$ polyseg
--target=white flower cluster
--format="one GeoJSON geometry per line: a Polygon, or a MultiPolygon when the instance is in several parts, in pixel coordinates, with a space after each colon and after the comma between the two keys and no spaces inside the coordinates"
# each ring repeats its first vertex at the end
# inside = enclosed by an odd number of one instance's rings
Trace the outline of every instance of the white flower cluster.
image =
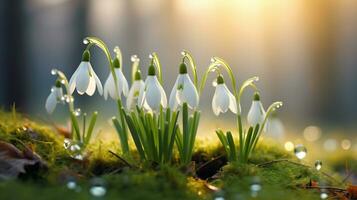
{"type": "MultiPolygon", "coordinates": [[[[131,110],[137,106],[151,112],[158,112],[161,106],[165,109],[168,105],[171,110],[176,110],[186,102],[190,109],[197,109],[199,102],[199,95],[197,87],[192,81],[188,73],[186,64],[182,62],[179,67],[179,74],[176,80],[169,97],[169,102],[167,102],[167,97],[163,88],[156,75],[156,70],[153,62],[149,67],[147,76],[145,82],[142,80],[142,76],[140,70],[136,70],[133,82],[130,88],[126,78],[123,74],[119,59],[115,58],[112,62],[114,69],[109,75],[104,85],[104,90],[100,80],[93,69],[90,62],[90,53],[86,50],[83,54],[81,63],[73,74],[68,84],[71,95],[75,90],[81,95],[85,94],[92,96],[98,88],[98,94],[102,95],[104,91],[104,97],[107,101],[109,95],[112,99],[117,100],[121,99],[122,93],[126,100],[126,109],[131,110]]],[[[220,113],[224,113],[229,110],[237,115],[239,105],[236,98],[228,88],[222,75],[218,74],[215,84],[215,91],[212,102],[212,109],[214,114],[218,116],[220,113]]],[[[252,104],[248,113],[247,120],[248,124],[253,127],[257,124],[262,124],[266,115],[258,93],[255,93],[252,104]]],[[[60,83],[56,83],[46,101],[46,110],[51,114],[54,110],[57,103],[63,99],[62,89],[60,83]]],[[[268,123],[267,128],[276,127],[268,123]]]]}

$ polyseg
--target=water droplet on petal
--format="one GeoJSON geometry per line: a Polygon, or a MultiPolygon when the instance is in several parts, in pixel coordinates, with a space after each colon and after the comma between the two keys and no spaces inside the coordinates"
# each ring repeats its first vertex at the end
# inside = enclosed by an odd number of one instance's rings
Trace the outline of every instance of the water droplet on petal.
{"type": "Polygon", "coordinates": [[[213,87],[216,87],[217,85],[217,81],[213,81],[212,84],[213,87]]]}
{"type": "Polygon", "coordinates": [[[301,160],[302,159],[306,157],[307,151],[306,147],[304,145],[300,144],[299,144],[295,146],[294,151],[295,154],[297,158],[301,160]]]}
{"type": "Polygon", "coordinates": [[[63,79],[59,82],[61,82],[61,84],[65,84],[67,82],[63,79]]]}
{"type": "Polygon", "coordinates": [[[51,72],[52,75],[56,75],[57,73],[57,69],[52,69],[51,72]]]}
{"type": "Polygon", "coordinates": [[[315,161],[315,166],[316,170],[318,170],[319,171],[322,167],[322,161],[318,160],[315,161]]]}
{"type": "Polygon", "coordinates": [[[186,56],[186,52],[184,51],[182,51],[181,54],[182,56],[186,56]]]}
{"type": "Polygon", "coordinates": [[[216,59],[214,58],[212,58],[210,59],[211,63],[217,62],[216,61],[216,59]]]}
{"type": "Polygon", "coordinates": [[[89,40],[85,39],[83,39],[83,44],[89,44],[89,40]]]}
{"type": "Polygon", "coordinates": [[[93,178],[91,181],[90,194],[95,197],[102,197],[106,194],[107,190],[105,186],[105,183],[103,179],[99,178],[93,178]]]}
{"type": "Polygon", "coordinates": [[[132,55],[131,57],[131,61],[134,62],[140,61],[139,60],[139,59],[137,55],[132,55]]]}
{"type": "Polygon", "coordinates": [[[56,90],[52,87],[50,91],[53,92],[56,90]]]}

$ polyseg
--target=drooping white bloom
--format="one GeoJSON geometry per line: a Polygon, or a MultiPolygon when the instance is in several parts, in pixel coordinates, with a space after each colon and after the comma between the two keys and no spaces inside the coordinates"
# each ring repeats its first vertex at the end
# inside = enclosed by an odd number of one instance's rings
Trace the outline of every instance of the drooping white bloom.
{"type": "Polygon", "coordinates": [[[248,111],[247,121],[249,125],[255,127],[257,123],[258,124],[261,126],[264,120],[265,116],[265,112],[262,104],[260,100],[260,97],[258,93],[255,93],[254,96],[249,112],[248,111]]]}
{"type": "Polygon", "coordinates": [[[105,83],[104,88],[104,98],[107,99],[108,95],[113,99],[116,100],[120,99],[121,94],[122,92],[124,96],[127,97],[129,91],[128,84],[128,83],[120,67],[119,60],[116,58],[113,62],[114,66],[114,70],[117,82],[116,83],[117,86],[115,86],[115,81],[112,73],[110,73],[105,83]]]}
{"type": "Polygon", "coordinates": [[[284,126],[280,119],[273,115],[269,117],[265,126],[265,128],[266,136],[267,136],[280,141],[283,141],[284,137],[284,133],[285,131],[284,126]]]}
{"type": "Polygon", "coordinates": [[[90,60],[90,56],[89,51],[86,50],[83,54],[82,59],[82,61],[75,72],[73,74],[69,82],[69,87],[71,95],[74,91],[76,89],[79,94],[82,95],[85,93],[91,96],[95,93],[96,88],[98,88],[98,91],[101,96],[103,92],[103,90],[102,85],[98,77],[94,71],[89,61],[90,60]]]}
{"type": "Polygon", "coordinates": [[[212,107],[214,114],[218,116],[221,112],[224,113],[228,111],[229,108],[233,113],[237,113],[237,107],[236,100],[234,96],[229,90],[224,82],[224,80],[222,76],[220,74],[217,78],[217,83],[215,91],[212,102],[212,107]]]}
{"type": "Polygon", "coordinates": [[[197,107],[199,102],[199,98],[197,90],[195,86],[191,80],[187,72],[187,68],[185,64],[183,62],[180,66],[180,71],[170,95],[169,102],[169,107],[173,110],[177,110],[178,106],[182,106],[183,103],[187,103],[188,107],[192,109],[197,107]]]}
{"type": "Polygon", "coordinates": [[[152,64],[149,68],[149,72],[144,84],[144,87],[140,90],[139,94],[138,103],[139,107],[144,107],[144,109],[151,111],[157,111],[160,109],[160,105],[164,108],[168,107],[167,106],[167,100],[165,92],[163,89],[156,76],[155,68],[152,64]]]}
{"type": "Polygon", "coordinates": [[[63,95],[63,93],[61,85],[59,81],[57,81],[56,84],[56,86],[54,86],[51,88],[51,92],[47,98],[46,100],[45,107],[48,113],[51,114],[55,109],[58,102],[60,102],[63,95]]]}
{"type": "Polygon", "coordinates": [[[140,94],[140,90],[144,89],[145,85],[143,80],[141,79],[141,75],[140,71],[137,71],[135,74],[135,79],[129,91],[129,93],[127,97],[126,104],[128,110],[134,109],[137,104],[139,95],[140,94]]]}

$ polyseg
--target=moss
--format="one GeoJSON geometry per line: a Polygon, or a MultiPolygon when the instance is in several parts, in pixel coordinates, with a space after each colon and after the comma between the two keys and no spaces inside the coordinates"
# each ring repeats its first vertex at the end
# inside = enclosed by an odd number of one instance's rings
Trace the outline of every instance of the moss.
{"type": "Polygon", "coordinates": [[[150,162],[141,162],[136,152],[132,151],[133,157],[126,156],[121,154],[118,142],[104,143],[96,141],[88,146],[87,155],[85,161],[78,161],[71,158],[63,148],[63,137],[50,126],[43,123],[34,121],[23,115],[13,112],[12,113],[0,111],[0,139],[13,144],[19,148],[23,147],[21,143],[31,147],[49,164],[49,170],[34,178],[0,182],[0,194],[3,199],[30,199],[35,196],[39,199],[91,199],[89,192],[91,178],[99,176],[105,180],[108,191],[105,199],[118,199],[118,197],[125,199],[211,199],[215,196],[222,195],[228,199],[251,199],[250,187],[255,177],[259,177],[262,189],[258,194],[260,199],[318,199],[318,191],[301,189],[311,180],[319,181],[332,185],[337,185],[337,183],[313,169],[302,165],[290,162],[276,162],[262,166],[258,164],[280,159],[288,159],[297,162],[291,154],[277,146],[260,142],[256,150],[251,157],[248,164],[232,163],[227,163],[224,151],[220,144],[197,140],[193,157],[199,178],[192,176],[193,165],[188,169],[181,169],[177,157],[172,165],[160,165],[150,162]],[[69,190],[65,184],[68,177],[76,178],[81,188],[81,192],[69,190]],[[201,180],[206,178],[210,183],[222,189],[220,193],[208,189],[206,180],[201,180]]]}

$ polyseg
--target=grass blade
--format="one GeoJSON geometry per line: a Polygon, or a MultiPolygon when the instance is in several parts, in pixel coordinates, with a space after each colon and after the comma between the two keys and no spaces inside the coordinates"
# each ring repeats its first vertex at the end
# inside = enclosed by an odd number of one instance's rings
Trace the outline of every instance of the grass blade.
{"type": "Polygon", "coordinates": [[[92,114],[90,122],[85,138],[85,144],[86,146],[89,142],[93,132],[94,126],[95,126],[98,114],[98,112],[96,111],[92,114]]]}

